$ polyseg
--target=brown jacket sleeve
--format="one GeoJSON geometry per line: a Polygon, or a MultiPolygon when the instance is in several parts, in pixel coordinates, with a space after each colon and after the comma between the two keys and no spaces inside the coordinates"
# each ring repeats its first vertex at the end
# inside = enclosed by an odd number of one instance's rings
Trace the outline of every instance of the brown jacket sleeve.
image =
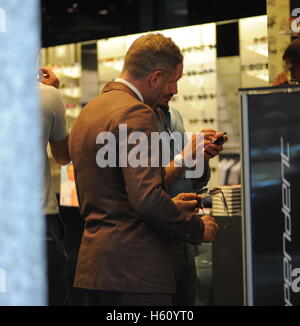
{"type": "Polygon", "coordinates": [[[190,212],[178,210],[168,194],[163,189],[163,167],[151,167],[151,160],[156,159],[160,152],[151,148],[151,133],[158,133],[157,119],[151,109],[141,104],[133,107],[125,112],[122,118],[122,124],[127,124],[129,139],[129,143],[133,132],[142,132],[144,135],[139,144],[139,148],[134,144],[126,144],[127,139],[119,139],[122,156],[127,154],[129,160],[135,157],[139,158],[142,166],[133,167],[129,164],[121,169],[122,171],[128,196],[129,202],[140,218],[144,220],[148,225],[169,236],[195,243],[201,243],[203,238],[204,228],[203,222],[199,216],[194,215],[190,212]]]}

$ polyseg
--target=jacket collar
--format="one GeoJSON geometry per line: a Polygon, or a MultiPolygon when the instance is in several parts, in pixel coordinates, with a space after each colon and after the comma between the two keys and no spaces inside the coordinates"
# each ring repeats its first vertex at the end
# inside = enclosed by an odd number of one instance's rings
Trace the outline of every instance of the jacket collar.
{"type": "Polygon", "coordinates": [[[129,88],[129,87],[122,83],[118,82],[110,82],[106,84],[102,91],[102,93],[106,93],[107,92],[116,90],[123,91],[127,93],[135,98],[140,101],[140,100],[136,93],[129,88]]]}

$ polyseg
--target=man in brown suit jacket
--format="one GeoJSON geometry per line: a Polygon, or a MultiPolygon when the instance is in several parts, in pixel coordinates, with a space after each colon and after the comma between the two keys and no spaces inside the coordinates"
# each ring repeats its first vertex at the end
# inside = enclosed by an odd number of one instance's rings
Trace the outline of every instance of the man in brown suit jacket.
{"type": "MultiPolygon", "coordinates": [[[[80,248],[74,286],[87,289],[87,305],[171,305],[171,294],[175,291],[174,271],[171,250],[171,240],[175,238],[196,243],[204,241],[213,241],[217,227],[212,217],[206,216],[201,218],[192,212],[197,203],[195,194],[180,194],[172,200],[165,191],[163,167],[151,167],[151,146],[146,146],[149,157],[144,160],[142,166],[132,166],[124,163],[123,154],[130,154],[136,145],[128,142],[127,135],[141,131],[150,145],[151,133],[159,132],[157,119],[152,108],[156,106],[158,99],[165,94],[177,94],[177,82],[182,77],[183,58],[178,47],[171,39],[159,34],[148,34],[137,39],[127,52],[121,77],[107,84],[100,95],[89,103],[82,111],[75,123],[70,134],[70,152],[73,163],[78,197],[82,215],[85,220],[85,228],[80,248]],[[120,136],[120,130],[126,125],[127,131],[126,137],[120,136]]],[[[173,173],[177,169],[170,167],[167,174],[173,173]]]]}

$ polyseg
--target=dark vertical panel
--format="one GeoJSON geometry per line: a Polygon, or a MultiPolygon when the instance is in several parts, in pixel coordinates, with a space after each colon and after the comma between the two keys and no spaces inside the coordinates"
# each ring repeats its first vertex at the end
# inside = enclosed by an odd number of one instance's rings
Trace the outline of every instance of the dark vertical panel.
{"type": "Polygon", "coordinates": [[[300,139],[298,131],[300,127],[299,92],[272,93],[272,88],[265,89],[265,94],[253,95],[247,95],[249,108],[247,107],[249,134],[244,134],[244,139],[249,139],[249,151],[244,153],[245,159],[249,158],[250,168],[250,183],[244,186],[250,187],[251,197],[247,198],[246,205],[251,207],[251,216],[245,216],[251,225],[251,243],[253,286],[253,297],[254,305],[273,306],[285,305],[288,301],[294,305],[300,305],[300,280],[299,276],[300,270],[300,222],[299,218],[300,206],[299,196],[300,190],[300,153],[299,149],[300,139]]]}
{"type": "Polygon", "coordinates": [[[213,281],[214,305],[219,306],[243,306],[243,277],[242,254],[242,237],[241,218],[240,216],[230,217],[228,222],[226,217],[219,216],[215,218],[220,227],[215,241],[213,244],[213,281]],[[227,226],[224,230],[224,226],[227,222],[227,226]]]}
{"type": "Polygon", "coordinates": [[[97,46],[96,42],[91,44],[83,44],[81,47],[82,51],[81,55],[82,65],[82,75],[81,82],[82,100],[83,104],[88,102],[97,96],[99,92],[98,86],[98,74],[97,51],[97,46]]]}
{"type": "Polygon", "coordinates": [[[236,22],[234,23],[218,25],[217,26],[217,57],[238,56],[239,56],[239,32],[238,23],[236,22]]]}
{"type": "Polygon", "coordinates": [[[140,23],[140,28],[141,32],[145,31],[149,31],[154,29],[154,17],[155,5],[155,1],[153,0],[149,0],[145,2],[144,2],[141,0],[140,0],[139,13],[140,13],[139,17],[140,23]]]}
{"type": "Polygon", "coordinates": [[[264,0],[243,1],[229,0],[220,1],[218,0],[212,0],[204,2],[197,0],[188,0],[189,18],[189,24],[197,24],[207,22],[213,22],[227,20],[260,15],[266,15],[266,1],[264,0]]]}

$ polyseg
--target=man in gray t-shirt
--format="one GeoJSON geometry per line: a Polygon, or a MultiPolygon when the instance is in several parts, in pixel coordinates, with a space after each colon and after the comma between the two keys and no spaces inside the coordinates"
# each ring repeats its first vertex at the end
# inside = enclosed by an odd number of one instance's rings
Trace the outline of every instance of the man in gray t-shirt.
{"type": "Polygon", "coordinates": [[[66,252],[63,245],[64,230],[64,226],[59,216],[59,211],[54,186],[52,181],[48,155],[47,154],[47,147],[49,142],[52,155],[54,159],[58,164],[65,165],[70,162],[68,147],[68,132],[66,127],[65,112],[64,105],[59,92],[54,86],[58,87],[59,82],[54,73],[50,69],[42,68],[41,82],[39,86],[42,114],[44,159],[45,163],[44,170],[44,191],[41,198],[46,218],[47,228],[47,247],[48,269],[48,291],[49,305],[53,306],[64,305],[68,305],[68,290],[66,270],[67,258],[66,252]]]}
{"type": "MultiPolygon", "coordinates": [[[[39,87],[41,98],[41,106],[43,110],[42,118],[43,120],[43,146],[45,158],[44,177],[45,175],[45,191],[43,195],[43,205],[45,214],[58,214],[58,206],[54,186],[51,178],[51,174],[48,156],[47,153],[47,146],[49,141],[51,150],[52,152],[52,147],[56,145],[57,142],[63,142],[67,139],[68,135],[65,118],[65,108],[58,90],[56,88],[40,83],[39,87]]],[[[66,161],[60,163],[67,163],[68,159],[66,161]]]]}

